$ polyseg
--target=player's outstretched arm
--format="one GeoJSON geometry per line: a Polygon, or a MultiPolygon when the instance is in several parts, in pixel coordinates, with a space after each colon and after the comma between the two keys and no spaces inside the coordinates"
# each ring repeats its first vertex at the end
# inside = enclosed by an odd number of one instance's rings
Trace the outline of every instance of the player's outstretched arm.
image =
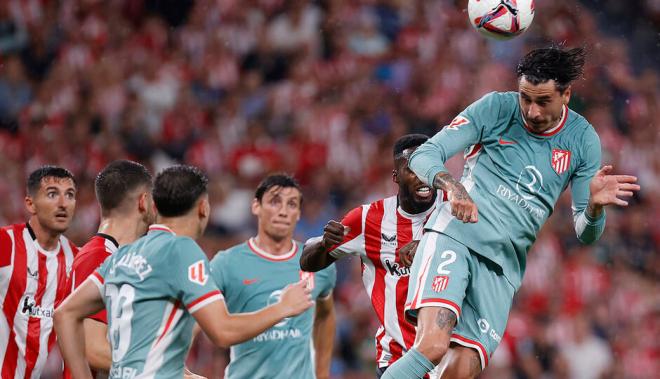
{"type": "Polygon", "coordinates": [[[222,347],[228,347],[251,339],[287,317],[295,316],[309,309],[314,303],[311,299],[311,290],[307,288],[305,280],[285,287],[278,303],[269,306],[255,312],[235,314],[229,314],[224,301],[215,301],[194,312],[193,316],[206,334],[215,345],[222,347]]]}
{"type": "Polygon", "coordinates": [[[313,330],[313,340],[315,352],[315,367],[317,379],[328,379],[330,376],[330,366],[332,358],[332,354],[336,322],[333,297],[331,293],[324,298],[317,300],[315,314],[313,330]]]}
{"type": "Polygon", "coordinates": [[[300,266],[303,271],[312,272],[317,272],[327,267],[335,261],[336,259],[329,254],[329,250],[334,246],[341,244],[349,228],[334,220],[330,220],[324,228],[324,235],[320,238],[311,239],[305,243],[300,260],[300,266]]]}
{"type": "Polygon", "coordinates": [[[92,378],[90,368],[87,362],[85,353],[86,349],[84,326],[84,321],[86,317],[98,312],[104,308],[104,304],[98,286],[90,279],[88,279],[56,309],[54,316],[54,325],[58,338],[58,342],[63,357],[71,373],[74,378],[92,378]]]}
{"type": "Polygon", "coordinates": [[[603,208],[608,205],[628,206],[628,202],[622,199],[633,196],[634,192],[640,190],[640,186],[636,184],[638,178],[628,175],[610,175],[613,169],[612,165],[606,165],[598,171],[591,181],[589,187],[590,195],[589,204],[587,208],[588,215],[592,218],[598,218],[602,212],[603,208]]]}

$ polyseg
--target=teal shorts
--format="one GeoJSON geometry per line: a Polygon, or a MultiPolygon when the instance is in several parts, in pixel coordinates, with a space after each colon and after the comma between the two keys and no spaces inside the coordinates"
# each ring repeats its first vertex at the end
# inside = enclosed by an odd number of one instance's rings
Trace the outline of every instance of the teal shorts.
{"type": "Polygon", "coordinates": [[[479,354],[483,370],[487,366],[489,358],[498,346],[504,333],[515,290],[496,264],[472,251],[464,245],[448,236],[432,231],[427,231],[419,244],[411,269],[408,294],[405,310],[407,320],[416,325],[418,309],[425,307],[441,307],[449,309],[456,314],[458,322],[451,336],[451,342],[475,349],[479,354]]]}

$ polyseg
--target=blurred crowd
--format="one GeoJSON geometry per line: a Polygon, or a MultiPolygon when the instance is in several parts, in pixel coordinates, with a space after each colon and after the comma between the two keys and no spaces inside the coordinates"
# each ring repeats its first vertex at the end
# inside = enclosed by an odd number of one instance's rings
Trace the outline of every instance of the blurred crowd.
{"type": "MultiPolygon", "coordinates": [[[[516,298],[505,337],[482,378],[653,378],[660,372],[660,222],[660,156],[656,147],[660,144],[660,86],[658,67],[660,4],[657,0],[626,0],[625,13],[618,12],[622,1],[537,1],[535,22],[524,35],[504,43],[486,40],[466,23],[466,1],[434,0],[210,0],[188,1],[112,0],[4,0],[0,2],[0,173],[0,225],[26,220],[23,203],[25,175],[44,163],[60,164],[75,173],[79,187],[76,217],[67,235],[80,245],[95,232],[99,214],[93,190],[94,175],[108,162],[125,156],[143,162],[155,172],[171,163],[184,162],[202,167],[211,178],[212,221],[202,244],[209,256],[252,235],[255,229],[249,205],[257,182],[269,171],[292,172],[303,186],[305,201],[296,237],[301,240],[320,234],[325,223],[357,205],[396,193],[391,180],[393,140],[408,132],[434,134],[466,106],[489,91],[516,90],[514,70],[518,58],[531,48],[556,44],[587,47],[588,55],[584,79],[575,83],[571,107],[588,118],[600,135],[604,162],[613,164],[616,171],[638,176],[642,190],[627,209],[609,209],[606,233],[595,246],[581,246],[574,235],[569,198],[565,195],[530,253],[524,285],[516,298]]],[[[355,259],[341,262],[335,295],[338,319],[332,374],[336,378],[370,378],[374,371],[376,318],[361,282],[359,264],[355,259]]],[[[188,363],[191,370],[213,378],[221,378],[228,352],[213,348],[205,338],[198,338],[188,363]]],[[[58,378],[60,366],[54,353],[47,377],[58,378]]],[[[448,165],[458,175],[463,160],[458,156],[448,165]]]]}

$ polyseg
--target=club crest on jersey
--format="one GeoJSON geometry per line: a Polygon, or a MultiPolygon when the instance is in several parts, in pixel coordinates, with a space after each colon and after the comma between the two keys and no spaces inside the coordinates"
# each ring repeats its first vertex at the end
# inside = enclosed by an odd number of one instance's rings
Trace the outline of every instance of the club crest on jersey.
{"type": "Polygon", "coordinates": [[[307,281],[307,285],[310,290],[313,289],[315,285],[314,274],[313,272],[306,272],[301,270],[299,271],[300,279],[300,280],[304,280],[307,281]]]}
{"type": "Polygon", "coordinates": [[[435,276],[432,283],[432,289],[436,292],[440,292],[444,291],[447,287],[448,286],[449,278],[447,275],[438,275],[440,276],[435,276]]]}
{"type": "Polygon", "coordinates": [[[570,163],[571,152],[567,150],[554,149],[552,150],[551,163],[552,167],[556,173],[560,175],[566,171],[569,167],[570,163]]]}
{"type": "Polygon", "coordinates": [[[468,124],[470,121],[466,118],[462,116],[458,116],[454,118],[450,124],[445,127],[449,130],[458,130],[458,127],[468,124]]]}
{"type": "Polygon", "coordinates": [[[208,276],[206,275],[205,268],[205,264],[203,259],[192,264],[188,268],[188,277],[189,281],[202,285],[205,285],[208,280],[208,276]]]}

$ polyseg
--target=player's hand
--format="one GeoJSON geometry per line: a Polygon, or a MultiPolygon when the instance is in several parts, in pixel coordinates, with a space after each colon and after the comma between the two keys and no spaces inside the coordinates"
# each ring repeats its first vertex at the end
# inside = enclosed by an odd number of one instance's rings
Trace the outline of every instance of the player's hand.
{"type": "Polygon", "coordinates": [[[456,181],[448,192],[448,196],[451,209],[451,214],[464,223],[476,223],[478,220],[478,210],[477,206],[473,201],[462,184],[456,181]]]}
{"type": "Polygon", "coordinates": [[[398,253],[401,263],[406,267],[411,267],[415,253],[419,243],[419,240],[413,240],[401,248],[398,253]]]}
{"type": "Polygon", "coordinates": [[[309,288],[307,280],[302,280],[296,283],[288,285],[283,291],[279,301],[280,305],[282,306],[285,313],[285,317],[295,316],[305,311],[314,305],[311,295],[311,288],[309,288]]]}
{"type": "Polygon", "coordinates": [[[346,227],[339,222],[331,220],[325,225],[322,240],[323,247],[327,250],[333,246],[341,244],[343,240],[345,235],[350,231],[350,227],[346,227]]]}
{"type": "Polygon", "coordinates": [[[640,190],[640,186],[636,184],[638,178],[628,175],[609,175],[613,168],[611,165],[606,165],[596,173],[590,184],[590,197],[589,206],[593,209],[597,209],[607,205],[627,206],[629,203],[621,198],[633,196],[634,192],[640,190]]]}

